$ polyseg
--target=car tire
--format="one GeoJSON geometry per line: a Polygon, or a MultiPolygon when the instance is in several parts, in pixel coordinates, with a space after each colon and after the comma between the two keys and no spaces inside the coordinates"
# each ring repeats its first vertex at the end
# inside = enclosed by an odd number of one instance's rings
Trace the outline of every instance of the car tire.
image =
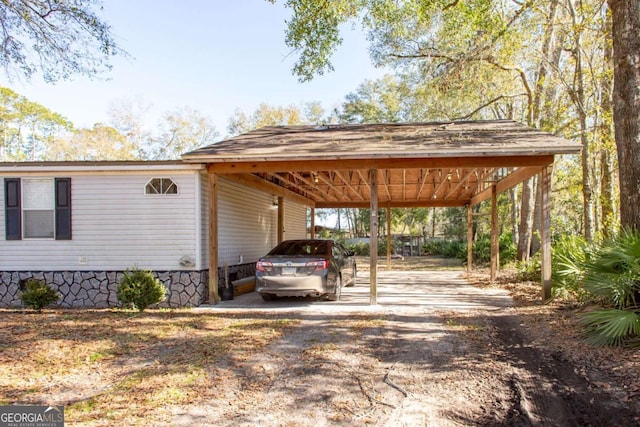
{"type": "Polygon", "coordinates": [[[329,294],[327,298],[328,298],[329,301],[338,301],[340,300],[342,284],[341,281],[341,277],[339,274],[336,278],[336,282],[335,289],[333,294],[329,294]]]}
{"type": "Polygon", "coordinates": [[[276,299],[276,296],[272,294],[262,293],[264,294],[260,294],[263,300],[266,301],[272,301],[276,299]]]}

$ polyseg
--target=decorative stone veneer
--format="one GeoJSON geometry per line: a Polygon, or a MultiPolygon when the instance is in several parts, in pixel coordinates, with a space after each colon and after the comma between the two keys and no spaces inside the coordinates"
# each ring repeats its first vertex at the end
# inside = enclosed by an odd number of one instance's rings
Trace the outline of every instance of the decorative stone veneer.
{"type": "MultiPolygon", "coordinates": [[[[58,301],[58,305],[62,307],[93,307],[97,308],[116,307],[120,305],[117,296],[117,287],[123,274],[121,271],[74,271],[63,272],[0,272],[0,307],[22,306],[19,296],[21,284],[26,280],[31,279],[44,280],[46,284],[50,286],[59,293],[61,297],[58,301]]],[[[198,306],[204,302],[204,298],[208,295],[208,283],[209,273],[207,269],[202,271],[174,271],[154,272],[154,274],[168,290],[166,300],[159,305],[162,307],[187,307],[198,306]]]]}

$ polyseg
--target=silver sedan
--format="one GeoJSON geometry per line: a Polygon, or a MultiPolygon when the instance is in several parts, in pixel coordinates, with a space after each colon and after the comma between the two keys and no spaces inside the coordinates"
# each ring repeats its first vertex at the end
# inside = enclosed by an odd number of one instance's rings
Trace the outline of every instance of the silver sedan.
{"type": "Polygon", "coordinates": [[[356,265],[353,252],[348,250],[338,242],[330,240],[308,239],[304,240],[288,240],[284,241],[274,248],[256,263],[256,290],[266,302],[280,296],[319,297],[325,297],[333,301],[339,300],[342,286],[354,286],[356,279],[356,265]]]}

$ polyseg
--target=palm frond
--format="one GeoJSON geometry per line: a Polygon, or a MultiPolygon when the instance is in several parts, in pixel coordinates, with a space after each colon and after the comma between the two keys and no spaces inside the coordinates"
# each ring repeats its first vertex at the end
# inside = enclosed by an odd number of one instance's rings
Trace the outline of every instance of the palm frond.
{"type": "Polygon", "coordinates": [[[607,309],[594,311],[584,314],[580,321],[585,327],[585,338],[590,344],[598,346],[613,345],[620,345],[629,342],[637,341],[640,336],[640,313],[632,310],[607,309]]]}

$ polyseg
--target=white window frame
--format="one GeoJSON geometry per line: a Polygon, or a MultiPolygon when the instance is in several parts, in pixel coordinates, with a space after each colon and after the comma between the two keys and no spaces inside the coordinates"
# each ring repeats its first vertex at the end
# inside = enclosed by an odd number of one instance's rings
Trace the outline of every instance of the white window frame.
{"type": "Polygon", "coordinates": [[[55,179],[51,177],[39,177],[35,178],[25,178],[21,179],[21,204],[22,238],[24,240],[55,240],[55,231],[56,227],[55,220],[55,179]],[[47,236],[28,236],[26,214],[30,211],[51,211],[51,235],[47,236]],[[26,206],[30,196],[26,188],[29,184],[27,183],[35,181],[45,182],[49,184],[50,198],[51,204],[49,208],[33,208],[26,206]]]}
{"type": "Polygon", "coordinates": [[[153,177],[147,181],[144,188],[144,192],[145,196],[150,196],[154,197],[159,196],[175,196],[179,195],[179,186],[173,178],[169,177],[153,177]],[[153,188],[155,191],[155,187],[150,184],[155,180],[160,180],[161,184],[161,189],[165,188],[164,187],[164,181],[168,180],[172,183],[167,187],[168,190],[171,186],[175,186],[175,192],[165,192],[167,191],[159,192],[147,192],[148,188],[153,188]]]}

